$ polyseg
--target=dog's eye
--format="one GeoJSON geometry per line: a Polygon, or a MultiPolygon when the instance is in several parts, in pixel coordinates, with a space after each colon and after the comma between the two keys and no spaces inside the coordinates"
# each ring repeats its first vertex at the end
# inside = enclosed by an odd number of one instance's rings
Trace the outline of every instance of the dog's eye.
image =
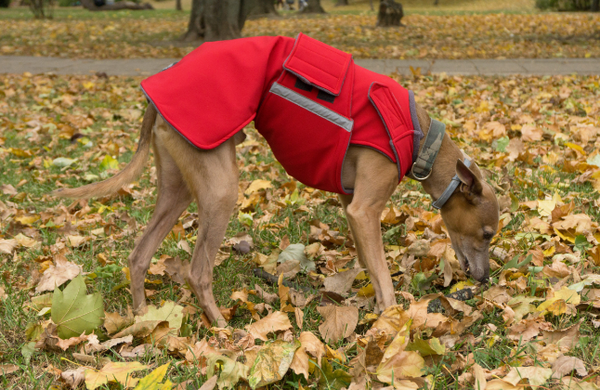
{"type": "Polygon", "coordinates": [[[484,230],[483,234],[483,238],[486,240],[490,240],[494,235],[494,233],[492,231],[488,230],[484,230]]]}

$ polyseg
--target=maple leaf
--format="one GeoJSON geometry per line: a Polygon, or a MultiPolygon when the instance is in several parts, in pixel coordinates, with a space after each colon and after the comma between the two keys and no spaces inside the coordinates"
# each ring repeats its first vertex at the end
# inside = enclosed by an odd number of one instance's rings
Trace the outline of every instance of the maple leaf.
{"type": "Polygon", "coordinates": [[[46,291],[54,291],[55,288],[74,278],[82,272],[81,266],[68,261],[63,255],[57,255],[54,259],[54,263],[49,266],[44,272],[36,288],[36,293],[40,293],[46,291]]]}
{"type": "Polygon", "coordinates": [[[86,386],[88,390],[93,390],[110,382],[116,382],[131,388],[137,383],[138,379],[131,377],[131,374],[135,372],[147,369],[147,366],[137,362],[111,362],[103,366],[101,370],[86,369],[84,373],[86,386]]]}
{"type": "Polygon", "coordinates": [[[502,379],[507,382],[515,386],[519,383],[524,379],[527,379],[531,387],[535,389],[544,384],[552,375],[552,369],[548,368],[538,367],[511,367],[509,373],[502,379]]]}
{"type": "Polygon", "coordinates": [[[553,363],[552,368],[553,371],[552,378],[559,379],[566,375],[572,373],[570,372],[576,371],[577,375],[584,377],[588,375],[588,372],[583,361],[581,359],[571,356],[566,356],[562,355],[553,363]]]}
{"type": "Polygon", "coordinates": [[[248,366],[222,355],[215,354],[208,356],[207,369],[207,376],[212,377],[215,373],[215,368],[218,364],[220,367],[220,373],[217,382],[219,389],[228,388],[233,388],[239,381],[241,379],[247,380],[250,369],[248,366]]]}
{"type": "Polygon", "coordinates": [[[296,350],[301,346],[301,342],[297,340],[293,342],[286,342],[282,340],[277,340],[263,346],[258,352],[249,373],[248,380],[251,388],[255,389],[281,380],[291,365],[296,350]]]}
{"type": "Polygon", "coordinates": [[[422,371],[425,367],[425,363],[423,359],[417,352],[405,350],[409,342],[410,334],[411,322],[409,321],[399,330],[394,339],[384,352],[383,357],[376,371],[377,379],[383,382],[391,384],[394,378],[400,379],[408,377],[418,377],[422,375],[422,371]]]}
{"type": "Polygon", "coordinates": [[[341,369],[333,370],[332,366],[327,359],[323,359],[319,372],[319,387],[322,388],[337,390],[341,390],[342,388],[346,388],[350,385],[352,378],[346,371],[341,369]]]}
{"type": "Polygon", "coordinates": [[[98,292],[90,295],[86,295],[86,286],[82,276],[78,276],[62,291],[56,288],[53,294],[51,316],[53,321],[57,326],[57,331],[60,338],[65,339],[78,336],[85,332],[91,332],[101,325],[103,321],[103,304],[102,297],[98,292]]]}
{"type": "Polygon", "coordinates": [[[160,366],[154,370],[149,374],[140,380],[134,390],[170,390],[172,387],[172,383],[168,379],[161,383],[166,373],[170,363],[165,364],[160,366]]]}
{"type": "Polygon", "coordinates": [[[349,306],[343,306],[327,305],[329,306],[319,307],[317,309],[323,318],[324,316],[324,322],[319,327],[319,331],[326,343],[335,343],[343,338],[349,337],[354,331],[358,322],[358,308],[349,306]]]}
{"type": "Polygon", "coordinates": [[[123,317],[117,313],[113,313],[105,312],[104,327],[109,334],[114,334],[121,330],[130,325],[134,322],[133,314],[130,307],[128,308],[127,316],[123,317]]]}
{"type": "Polygon", "coordinates": [[[307,380],[309,375],[309,354],[317,359],[317,364],[321,366],[321,359],[325,354],[326,352],[324,344],[311,332],[302,332],[298,339],[301,345],[295,352],[290,368],[297,374],[304,375],[307,380]]]}
{"type": "Polygon", "coordinates": [[[292,325],[287,314],[280,311],[275,311],[258,321],[252,324],[246,326],[246,328],[251,335],[256,339],[260,339],[264,341],[268,340],[267,333],[282,331],[292,328],[292,325]]]}
{"type": "Polygon", "coordinates": [[[153,305],[148,305],[147,311],[144,315],[135,317],[135,322],[138,323],[138,322],[167,321],[174,335],[181,327],[183,320],[183,307],[171,301],[166,301],[162,307],[158,308],[153,305]]]}
{"type": "Polygon", "coordinates": [[[350,270],[338,273],[336,275],[325,278],[324,282],[324,286],[326,290],[335,292],[339,294],[345,294],[352,286],[353,281],[356,277],[362,270],[361,268],[355,268],[350,270]]]}

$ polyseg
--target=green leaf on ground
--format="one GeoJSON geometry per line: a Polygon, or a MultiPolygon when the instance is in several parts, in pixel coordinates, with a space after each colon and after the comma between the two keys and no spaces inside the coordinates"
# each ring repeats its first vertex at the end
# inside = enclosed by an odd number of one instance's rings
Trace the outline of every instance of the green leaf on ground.
{"type": "Polygon", "coordinates": [[[65,339],[79,336],[83,333],[90,333],[99,327],[103,322],[104,311],[103,306],[102,296],[98,293],[87,295],[86,286],[83,277],[80,275],[72,280],[63,291],[56,288],[53,295],[51,316],[53,321],[57,326],[57,331],[60,338],[65,339]]]}

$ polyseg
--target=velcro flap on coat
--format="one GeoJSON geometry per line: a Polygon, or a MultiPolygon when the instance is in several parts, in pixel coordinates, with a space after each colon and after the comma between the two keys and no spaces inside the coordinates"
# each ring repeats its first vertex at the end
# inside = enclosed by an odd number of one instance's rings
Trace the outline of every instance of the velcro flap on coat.
{"type": "Polygon", "coordinates": [[[412,164],[413,139],[414,131],[410,117],[410,112],[406,113],[402,110],[401,106],[393,93],[387,86],[377,83],[373,83],[370,88],[369,93],[369,98],[377,110],[388,132],[390,138],[390,142],[396,156],[398,165],[400,178],[404,176],[412,164]]]}
{"type": "Polygon", "coordinates": [[[294,48],[283,65],[283,68],[294,74],[303,81],[329,93],[336,96],[340,94],[349,67],[352,62],[352,55],[325,44],[301,33],[297,37],[294,48]]]}

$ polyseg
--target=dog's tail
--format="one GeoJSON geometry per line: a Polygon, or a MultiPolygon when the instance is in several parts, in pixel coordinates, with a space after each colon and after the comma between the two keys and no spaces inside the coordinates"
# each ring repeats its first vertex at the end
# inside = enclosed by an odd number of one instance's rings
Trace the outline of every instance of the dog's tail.
{"type": "Polygon", "coordinates": [[[94,197],[100,197],[112,194],[116,192],[125,185],[133,181],[140,176],[144,169],[149,153],[152,134],[152,129],[157,115],[157,111],[153,104],[149,104],[145,113],[140,133],[140,138],[138,148],[129,164],[124,169],[114,176],[103,181],[76,188],[66,189],[58,189],[51,192],[50,195],[60,197],[88,199],[94,197]]]}

